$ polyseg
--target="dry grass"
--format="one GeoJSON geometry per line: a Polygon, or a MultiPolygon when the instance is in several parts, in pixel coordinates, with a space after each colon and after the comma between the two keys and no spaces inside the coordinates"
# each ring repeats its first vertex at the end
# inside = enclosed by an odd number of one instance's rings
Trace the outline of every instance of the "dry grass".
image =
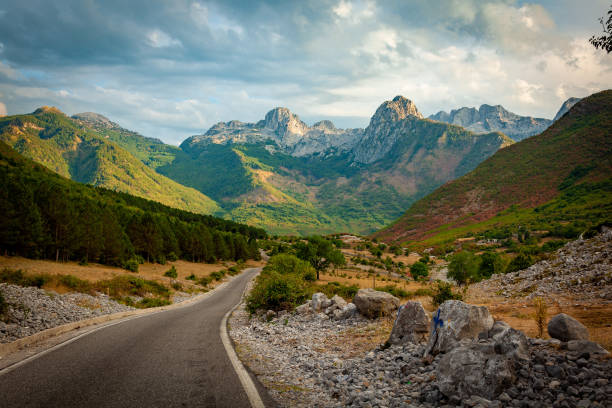
{"type": "MultiPolygon", "coordinates": [[[[548,317],[546,326],[551,317],[559,313],[565,313],[575,318],[588,328],[591,340],[600,344],[608,350],[612,350],[612,304],[603,304],[595,302],[585,302],[581,299],[577,299],[569,297],[556,298],[555,301],[548,300],[548,317]]],[[[487,306],[495,319],[504,321],[514,328],[522,331],[531,337],[535,337],[539,334],[538,326],[533,316],[537,313],[532,301],[522,298],[511,298],[507,299],[498,295],[490,294],[471,288],[466,299],[468,303],[487,306]]],[[[542,338],[549,338],[545,328],[542,338]]]]}
{"type": "MultiPolygon", "coordinates": [[[[36,260],[19,257],[12,257],[0,256],[0,269],[6,268],[15,270],[20,269],[29,274],[72,275],[80,279],[92,282],[110,279],[119,275],[132,274],[148,280],[153,280],[168,285],[173,281],[179,281],[185,290],[198,290],[202,288],[185,278],[192,274],[199,278],[207,276],[214,272],[233,266],[235,262],[227,262],[212,264],[194,263],[181,260],[169,262],[164,265],[148,263],[140,265],[138,273],[133,273],[121,268],[98,264],[90,264],[84,267],[75,262],[59,263],[47,260],[36,260]],[[174,265],[178,275],[176,280],[162,275],[174,265]]],[[[59,293],[64,293],[69,290],[64,286],[50,282],[43,287],[49,290],[53,290],[59,293]]],[[[253,267],[262,265],[262,261],[248,261],[245,266],[253,267]]],[[[208,287],[212,288],[218,283],[214,281],[208,287]]]]}
{"type": "Polygon", "coordinates": [[[342,358],[348,358],[361,357],[368,353],[381,344],[384,344],[389,338],[393,325],[393,318],[383,318],[370,324],[365,327],[353,328],[348,329],[341,332],[336,336],[325,340],[325,344],[326,348],[335,350],[341,353],[342,358]]]}

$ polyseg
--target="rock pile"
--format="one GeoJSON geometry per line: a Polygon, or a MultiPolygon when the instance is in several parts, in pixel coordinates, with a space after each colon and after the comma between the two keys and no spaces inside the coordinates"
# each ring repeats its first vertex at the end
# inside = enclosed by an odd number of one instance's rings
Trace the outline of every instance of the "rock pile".
{"type": "Polygon", "coordinates": [[[119,303],[102,294],[95,296],[79,293],[58,294],[34,287],[24,287],[8,284],[0,284],[0,288],[9,307],[4,317],[0,322],[0,343],[7,343],[43,330],[64,324],[107,314],[116,313],[135,309],[119,303]]]}
{"type": "Polygon", "coordinates": [[[550,259],[541,261],[523,270],[503,275],[495,275],[490,279],[473,285],[474,288],[480,288],[489,293],[498,292],[507,297],[524,296],[528,298],[539,296],[544,297],[561,294],[579,295],[582,300],[590,299],[601,301],[612,301],[612,276],[610,272],[612,268],[612,229],[604,228],[603,232],[590,239],[580,239],[567,244],[556,252],[550,259]]]}
{"type": "Polygon", "coordinates": [[[296,312],[301,315],[319,314],[321,318],[332,318],[339,320],[346,319],[355,315],[357,311],[355,304],[351,303],[347,303],[344,299],[339,296],[335,295],[332,299],[328,299],[324,293],[319,292],[312,295],[312,299],[306,303],[296,308],[296,312]]]}
{"type": "Polygon", "coordinates": [[[529,339],[521,332],[500,321],[494,322],[486,309],[454,301],[443,304],[433,317],[431,325],[424,321],[418,305],[412,303],[400,309],[389,342],[369,352],[354,353],[350,335],[374,324],[359,314],[343,320],[332,320],[324,313],[307,312],[281,315],[269,322],[249,318],[242,309],[230,322],[232,336],[242,350],[250,350],[250,356],[241,355],[266,384],[271,384],[269,390],[280,406],[337,407],[431,407],[446,406],[483,407],[602,407],[612,406],[612,361],[600,346],[587,340],[570,341],[529,339]],[[424,335],[425,328],[431,328],[430,336],[424,335]],[[409,325],[410,316],[419,320],[409,325]]]}

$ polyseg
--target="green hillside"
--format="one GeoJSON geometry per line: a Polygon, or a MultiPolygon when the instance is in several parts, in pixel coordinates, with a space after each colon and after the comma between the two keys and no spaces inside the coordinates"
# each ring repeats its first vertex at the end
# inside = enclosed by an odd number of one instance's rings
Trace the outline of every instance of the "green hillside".
{"type": "MultiPolygon", "coordinates": [[[[197,190],[183,186],[159,174],[117,144],[112,142],[111,131],[101,134],[72,120],[56,109],[44,107],[31,114],[10,116],[0,118],[0,140],[5,142],[24,155],[44,165],[55,172],[79,182],[91,184],[157,201],[170,206],[204,214],[211,214],[219,211],[218,204],[197,190]]],[[[125,140],[134,141],[134,137],[125,137],[125,140]]],[[[134,143],[134,152],[140,148],[134,143]]],[[[121,137],[115,132],[112,137],[121,137]]]]}
{"type": "Polygon", "coordinates": [[[159,203],[122,193],[78,183],[63,177],[24,157],[4,143],[0,141],[0,183],[3,187],[0,192],[0,250],[5,254],[60,260],[75,260],[125,266],[138,256],[151,261],[163,262],[167,259],[181,258],[192,261],[213,262],[218,259],[235,260],[259,257],[256,240],[267,236],[263,230],[205,215],[191,213],[165,206],[159,203]]]}
{"type": "Polygon", "coordinates": [[[447,244],[460,237],[473,236],[493,237],[520,229],[558,231],[579,231],[611,219],[612,207],[612,91],[604,91],[583,99],[564,116],[543,133],[502,149],[463,177],[448,183],[414,204],[401,218],[375,235],[381,239],[406,243],[419,241],[421,246],[427,246],[447,244]]]}

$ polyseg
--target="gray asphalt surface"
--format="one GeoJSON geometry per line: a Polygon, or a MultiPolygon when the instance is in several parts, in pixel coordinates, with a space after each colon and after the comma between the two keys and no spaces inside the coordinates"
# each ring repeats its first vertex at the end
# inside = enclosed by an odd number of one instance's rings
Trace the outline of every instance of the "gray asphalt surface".
{"type": "MultiPolygon", "coordinates": [[[[250,407],[249,401],[227,355],[219,334],[220,323],[225,313],[237,304],[249,279],[258,271],[252,267],[204,300],[188,306],[126,321],[94,332],[0,376],[0,407],[231,407],[250,407]]],[[[259,383],[252,377],[266,406],[273,406],[272,402],[259,383]]]]}

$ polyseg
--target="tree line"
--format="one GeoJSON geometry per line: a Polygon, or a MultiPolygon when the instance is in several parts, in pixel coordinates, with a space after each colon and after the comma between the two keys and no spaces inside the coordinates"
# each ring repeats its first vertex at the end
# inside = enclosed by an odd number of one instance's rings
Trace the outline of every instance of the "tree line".
{"type": "Polygon", "coordinates": [[[65,261],[72,260],[122,266],[131,260],[137,259],[163,263],[167,260],[182,259],[198,262],[214,262],[218,260],[243,260],[259,257],[257,239],[267,237],[264,230],[209,216],[196,214],[168,207],[158,203],[126,194],[82,184],[66,179],[23,157],[0,141],[0,248],[3,254],[65,261]]]}

